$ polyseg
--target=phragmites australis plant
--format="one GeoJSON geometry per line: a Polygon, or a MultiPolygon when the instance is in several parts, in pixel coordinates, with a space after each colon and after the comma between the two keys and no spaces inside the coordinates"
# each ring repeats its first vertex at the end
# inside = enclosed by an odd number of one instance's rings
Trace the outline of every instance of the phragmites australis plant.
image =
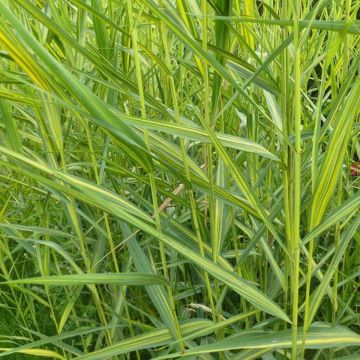
{"type": "Polygon", "coordinates": [[[196,359],[211,360],[360,359],[360,141],[360,1],[353,0],[0,0],[0,358],[9,359],[113,360],[118,359],[196,359]]]}

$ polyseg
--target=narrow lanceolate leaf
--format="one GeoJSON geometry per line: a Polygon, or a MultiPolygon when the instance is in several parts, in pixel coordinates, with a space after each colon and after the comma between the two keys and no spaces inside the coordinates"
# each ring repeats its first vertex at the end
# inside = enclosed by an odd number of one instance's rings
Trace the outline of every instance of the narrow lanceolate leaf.
{"type": "MultiPolygon", "coordinates": [[[[245,331],[221,341],[216,342],[212,344],[194,347],[188,350],[183,354],[176,353],[167,355],[166,357],[156,357],[157,360],[175,358],[181,355],[181,358],[193,357],[208,353],[216,353],[222,351],[227,351],[243,349],[259,349],[263,348],[272,349],[287,349],[292,347],[291,329],[274,333],[269,333],[258,331],[245,331]]],[[[360,335],[357,334],[343,327],[312,326],[307,333],[304,346],[308,349],[323,349],[356,346],[360,346],[360,335]]],[[[302,335],[300,331],[297,340],[299,346],[302,342],[302,335]]]]}
{"type": "Polygon", "coordinates": [[[168,285],[168,282],[162,277],[157,275],[142,273],[86,273],[82,274],[58,275],[27,278],[24,279],[10,280],[2,284],[12,285],[19,284],[32,284],[58,286],[71,286],[93,284],[102,284],[125,285],[144,286],[156,284],[168,285]]]}
{"type": "Polygon", "coordinates": [[[344,160],[344,156],[351,133],[353,123],[360,107],[360,79],[357,79],[354,84],[345,102],[345,105],[340,113],[339,118],[326,149],[325,156],[322,166],[319,172],[318,179],[313,198],[310,217],[310,229],[319,224],[333,195],[341,169],[344,160]]]}
{"type": "MultiPolygon", "coordinates": [[[[31,352],[31,350],[37,350],[33,348],[35,348],[53,343],[67,339],[76,338],[74,337],[80,336],[89,335],[96,332],[100,332],[106,329],[108,327],[98,327],[94,328],[84,328],[73,331],[68,332],[64,332],[59,335],[51,336],[22,345],[15,348],[9,349],[3,352],[0,352],[0,357],[7,357],[11,354],[18,353],[25,353],[25,351],[31,352]]],[[[55,357],[56,359],[56,354],[55,357]]]]}
{"type": "MultiPolygon", "coordinates": [[[[186,124],[167,123],[158,121],[154,121],[146,119],[122,116],[123,121],[130,125],[138,126],[140,128],[160,131],[187,139],[193,140],[206,143],[211,143],[211,140],[207,132],[194,124],[194,126],[190,126],[186,124]]],[[[224,147],[231,148],[247,152],[249,152],[275,160],[279,160],[278,158],[263,146],[251,140],[224,133],[216,132],[215,134],[224,147]]]]}
{"type": "MultiPolygon", "coordinates": [[[[167,329],[161,327],[160,329],[152,330],[145,333],[103,348],[103,349],[75,358],[79,360],[106,360],[118,355],[127,354],[133,351],[152,348],[165,345],[172,341],[172,338],[167,329]]],[[[213,323],[209,321],[203,320],[196,320],[180,325],[181,333],[185,336],[191,335],[193,333],[204,329],[213,323]]]]}
{"type": "MultiPolygon", "coordinates": [[[[33,348],[35,349],[31,349],[19,350],[18,352],[19,354],[23,354],[31,356],[48,358],[64,360],[66,359],[61,355],[53,351],[40,349],[33,348]]],[[[13,350],[13,348],[0,348],[0,351],[2,351],[6,353],[8,351],[13,350]]]]}
{"type": "MultiPolygon", "coordinates": [[[[331,31],[340,32],[344,31],[350,34],[360,34],[360,21],[358,20],[345,21],[343,20],[300,20],[299,23],[299,28],[302,29],[307,28],[324,30],[331,31]]],[[[294,26],[294,21],[286,19],[264,19],[252,17],[234,17],[221,17],[217,16],[216,19],[219,20],[233,20],[237,22],[265,24],[267,25],[290,26],[294,26]]]]}

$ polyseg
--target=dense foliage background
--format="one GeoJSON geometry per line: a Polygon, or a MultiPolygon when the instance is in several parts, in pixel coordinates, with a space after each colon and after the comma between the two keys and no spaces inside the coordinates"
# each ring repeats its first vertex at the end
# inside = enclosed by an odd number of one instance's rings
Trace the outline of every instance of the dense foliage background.
{"type": "Polygon", "coordinates": [[[360,213],[359,171],[360,57],[360,2],[348,0],[291,1],[269,0],[0,0],[0,8],[0,324],[0,357],[15,359],[35,358],[70,359],[166,359],[182,357],[192,359],[360,359],[360,213]]]}

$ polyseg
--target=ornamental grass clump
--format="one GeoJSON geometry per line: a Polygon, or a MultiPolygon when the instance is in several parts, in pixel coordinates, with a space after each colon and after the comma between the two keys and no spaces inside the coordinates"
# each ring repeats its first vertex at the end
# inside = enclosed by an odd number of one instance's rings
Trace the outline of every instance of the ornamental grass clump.
{"type": "Polygon", "coordinates": [[[0,4],[0,357],[11,359],[178,359],[360,359],[360,230],[359,160],[360,156],[360,2],[348,0],[293,1],[169,0],[2,0],[0,4]]]}

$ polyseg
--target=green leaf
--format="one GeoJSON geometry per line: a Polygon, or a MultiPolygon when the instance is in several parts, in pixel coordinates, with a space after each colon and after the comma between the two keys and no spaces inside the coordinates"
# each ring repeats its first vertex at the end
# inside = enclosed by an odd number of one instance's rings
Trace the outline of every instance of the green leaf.
{"type": "MultiPolygon", "coordinates": [[[[268,333],[260,331],[246,331],[208,345],[198,346],[188,350],[183,354],[177,353],[169,354],[164,357],[161,356],[156,358],[157,360],[175,358],[181,356],[183,358],[198,356],[209,353],[216,353],[222,351],[227,351],[243,349],[286,349],[291,348],[292,343],[291,330],[284,330],[273,333],[268,333]]],[[[306,334],[305,344],[305,348],[310,349],[323,349],[343,347],[360,346],[360,336],[344,327],[312,326],[306,334]]],[[[302,335],[300,330],[297,340],[298,345],[302,345],[302,335]]]]}
{"type": "Polygon", "coordinates": [[[13,285],[18,284],[35,284],[40,285],[63,286],[70,286],[94,284],[104,284],[125,285],[144,286],[156,284],[168,285],[168,282],[162,277],[158,275],[143,273],[86,273],[82,274],[58,275],[36,277],[6,281],[1,284],[13,285]]]}
{"type": "MultiPolygon", "coordinates": [[[[167,329],[161,327],[160,329],[152,330],[117,343],[85,355],[76,358],[79,360],[106,360],[121,354],[127,354],[133,351],[162,346],[167,344],[173,340],[167,329]]],[[[195,320],[181,325],[181,333],[186,336],[196,331],[206,328],[210,322],[205,320],[195,320]]]]}

